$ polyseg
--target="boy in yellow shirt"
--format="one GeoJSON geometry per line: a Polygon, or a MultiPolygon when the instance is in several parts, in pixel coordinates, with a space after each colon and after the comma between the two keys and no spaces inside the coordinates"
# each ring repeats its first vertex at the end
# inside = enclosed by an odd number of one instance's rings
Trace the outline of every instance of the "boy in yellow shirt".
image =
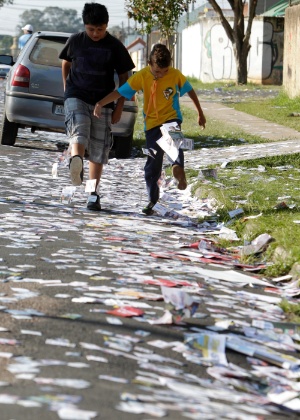
{"type": "MultiPolygon", "coordinates": [[[[160,146],[156,143],[162,136],[160,128],[163,123],[176,122],[180,127],[183,120],[179,104],[179,97],[187,93],[193,102],[198,112],[198,124],[205,128],[206,120],[199,102],[197,95],[191,85],[180,71],[170,66],[171,62],[171,56],[170,52],[164,44],[155,44],[151,52],[147,66],[130,77],[125,84],[96,103],[94,113],[95,117],[100,117],[102,108],[107,104],[114,101],[122,96],[129,99],[138,91],[143,91],[144,101],[143,111],[144,117],[144,126],[146,138],[146,145],[147,149],[155,149],[153,157],[148,156],[144,169],[145,173],[145,178],[149,199],[148,205],[142,210],[144,214],[149,215],[153,214],[153,208],[159,199],[159,190],[158,181],[161,175],[164,152],[160,146]]],[[[184,155],[182,149],[179,149],[179,153],[176,161],[172,165],[172,172],[174,177],[178,182],[178,188],[182,190],[186,189],[187,185],[184,169],[184,155]]]]}

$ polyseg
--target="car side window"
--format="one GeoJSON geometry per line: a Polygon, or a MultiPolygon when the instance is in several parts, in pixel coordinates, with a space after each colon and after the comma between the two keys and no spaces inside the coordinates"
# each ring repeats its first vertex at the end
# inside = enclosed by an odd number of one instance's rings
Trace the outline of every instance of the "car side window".
{"type": "Polygon", "coordinates": [[[50,41],[45,39],[39,39],[32,51],[29,58],[33,63],[43,65],[53,66],[57,67],[61,67],[62,63],[62,59],[59,59],[59,55],[64,45],[64,43],[50,41]]]}
{"type": "Polygon", "coordinates": [[[47,47],[43,47],[40,51],[38,56],[38,60],[44,63],[55,66],[58,65],[58,53],[56,49],[55,48],[47,47]]]}

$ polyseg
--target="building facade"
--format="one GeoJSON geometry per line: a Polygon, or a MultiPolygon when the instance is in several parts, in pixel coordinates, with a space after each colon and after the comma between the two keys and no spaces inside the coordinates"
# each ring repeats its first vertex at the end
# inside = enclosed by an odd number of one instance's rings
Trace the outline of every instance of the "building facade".
{"type": "Polygon", "coordinates": [[[283,83],[284,89],[290,98],[300,97],[300,74],[299,70],[300,32],[300,4],[295,4],[295,3],[286,9],[285,16],[285,31],[284,42],[285,46],[284,51],[283,83]]]}

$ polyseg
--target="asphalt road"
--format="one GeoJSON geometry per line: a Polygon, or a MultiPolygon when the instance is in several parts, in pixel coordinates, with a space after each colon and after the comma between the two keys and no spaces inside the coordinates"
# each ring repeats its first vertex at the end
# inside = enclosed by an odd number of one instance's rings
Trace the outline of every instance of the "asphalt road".
{"type": "MultiPolygon", "coordinates": [[[[182,347],[187,334],[195,333],[222,320],[234,320],[236,328],[231,333],[238,334],[254,319],[281,321],[285,318],[272,302],[263,304],[243,292],[275,298],[255,283],[257,278],[245,273],[245,280],[238,284],[233,283],[240,273],[229,260],[229,266],[199,263],[197,251],[180,247],[211,236],[201,232],[195,215],[211,210],[193,201],[188,190],[180,193],[172,183],[166,190],[175,202],[183,204],[179,219],[166,216],[144,217],[140,210],[147,200],[143,178],[144,158],[113,160],[105,167],[101,189],[102,213],[88,212],[85,206],[87,196],[84,186],[77,188],[70,203],[61,199],[70,185],[66,163],[57,143],[63,140],[57,135],[24,133],[14,147],[0,146],[1,178],[0,205],[0,419],[4,420],[71,419],[146,419],[164,417],[174,420],[185,418],[204,419],[219,419],[298,418],[295,414],[267,402],[267,388],[273,384],[268,375],[260,381],[251,376],[246,381],[241,378],[254,367],[244,355],[228,349],[220,357],[226,357],[228,370],[236,374],[222,374],[215,362],[200,360],[202,355],[182,347]],[[170,324],[158,324],[159,320],[170,308],[162,297],[164,284],[177,287],[167,289],[183,293],[176,297],[185,308],[190,305],[181,301],[189,298],[198,305],[194,317],[183,316],[179,310],[173,311],[178,321],[170,324]],[[138,309],[140,313],[130,317],[108,311],[126,307],[138,309]],[[232,269],[232,279],[225,281],[219,279],[225,269],[232,269]],[[52,177],[53,164],[58,164],[58,177],[52,177]],[[180,254],[179,250],[195,251],[194,255],[180,254]]],[[[230,331],[226,329],[217,334],[219,338],[230,331]]]]}

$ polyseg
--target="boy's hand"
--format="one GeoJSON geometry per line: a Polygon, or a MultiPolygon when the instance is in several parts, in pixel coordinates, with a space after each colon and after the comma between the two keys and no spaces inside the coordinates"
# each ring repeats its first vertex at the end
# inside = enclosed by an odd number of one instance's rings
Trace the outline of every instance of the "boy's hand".
{"type": "Polygon", "coordinates": [[[200,114],[198,117],[198,123],[201,127],[202,125],[202,129],[205,129],[206,122],[206,118],[205,118],[204,114],[200,114]]]}
{"type": "Polygon", "coordinates": [[[94,111],[93,113],[95,117],[100,118],[101,116],[102,107],[98,101],[95,105],[94,111]]]}
{"type": "Polygon", "coordinates": [[[112,114],[111,121],[112,124],[115,124],[119,122],[120,121],[123,109],[123,103],[121,103],[117,102],[117,104],[112,114]]]}

